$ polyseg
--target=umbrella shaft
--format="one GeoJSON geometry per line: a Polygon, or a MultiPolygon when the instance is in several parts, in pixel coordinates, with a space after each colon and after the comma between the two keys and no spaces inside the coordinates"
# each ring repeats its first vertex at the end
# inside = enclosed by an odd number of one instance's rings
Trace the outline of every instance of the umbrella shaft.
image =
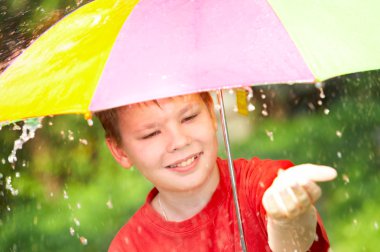
{"type": "Polygon", "coordinates": [[[231,155],[228,132],[226,119],[225,114],[223,96],[222,89],[216,90],[219,106],[220,104],[220,115],[223,134],[225,147],[228,161],[228,164],[231,182],[234,202],[238,226],[239,230],[241,247],[242,247],[242,251],[247,252],[246,247],[242,222],[239,204],[237,192],[235,175],[233,163],[231,156],[231,155]]]}

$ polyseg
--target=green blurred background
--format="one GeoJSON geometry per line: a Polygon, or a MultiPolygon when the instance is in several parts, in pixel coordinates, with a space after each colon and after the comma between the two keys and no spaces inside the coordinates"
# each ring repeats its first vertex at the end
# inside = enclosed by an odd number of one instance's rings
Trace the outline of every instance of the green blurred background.
{"type": "MultiPolygon", "coordinates": [[[[380,202],[378,198],[380,192],[380,71],[374,71],[335,78],[325,82],[321,87],[311,84],[254,86],[252,103],[255,107],[248,117],[242,117],[234,112],[234,96],[226,92],[226,100],[232,102],[227,107],[233,157],[258,157],[276,159],[289,159],[296,163],[314,163],[334,166],[340,175],[334,182],[322,184],[323,196],[317,206],[322,216],[331,241],[333,251],[377,251],[380,246],[380,202]]],[[[0,139],[0,251],[106,251],[113,236],[143,202],[151,186],[136,170],[125,170],[118,166],[106,149],[101,128],[97,120],[92,127],[79,115],[45,117],[42,122],[43,128],[37,130],[35,138],[24,144],[23,149],[17,152],[17,162],[13,165],[8,162],[14,143],[21,134],[22,122],[1,127],[0,139]]],[[[4,69],[31,41],[66,14],[89,1],[49,0],[0,0],[0,70],[4,69]]],[[[220,154],[224,156],[222,144],[220,154]]]]}

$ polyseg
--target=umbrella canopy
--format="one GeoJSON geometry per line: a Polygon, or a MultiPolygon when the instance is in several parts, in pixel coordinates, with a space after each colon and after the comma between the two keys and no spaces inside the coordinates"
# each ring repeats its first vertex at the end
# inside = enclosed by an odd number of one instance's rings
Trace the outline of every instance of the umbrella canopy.
{"type": "Polygon", "coordinates": [[[54,114],[87,113],[147,100],[221,88],[271,83],[288,83],[321,81],[338,75],[380,68],[380,35],[377,31],[380,26],[380,2],[376,0],[315,1],[295,0],[288,1],[272,0],[193,0],[160,1],[156,0],[95,0],[67,16],[38,38],[0,77],[0,122],[54,114]]]}

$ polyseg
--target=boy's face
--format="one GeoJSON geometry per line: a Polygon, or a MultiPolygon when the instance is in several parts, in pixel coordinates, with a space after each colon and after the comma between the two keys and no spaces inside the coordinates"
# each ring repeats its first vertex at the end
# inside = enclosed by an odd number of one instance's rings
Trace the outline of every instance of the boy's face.
{"type": "Polygon", "coordinates": [[[150,102],[119,108],[118,115],[122,142],[119,146],[112,139],[108,139],[107,143],[113,155],[120,164],[128,169],[132,164],[160,190],[177,191],[191,190],[203,185],[211,174],[216,169],[217,143],[216,133],[217,127],[212,104],[205,104],[198,94],[189,95],[157,100],[157,102],[150,102]]]}

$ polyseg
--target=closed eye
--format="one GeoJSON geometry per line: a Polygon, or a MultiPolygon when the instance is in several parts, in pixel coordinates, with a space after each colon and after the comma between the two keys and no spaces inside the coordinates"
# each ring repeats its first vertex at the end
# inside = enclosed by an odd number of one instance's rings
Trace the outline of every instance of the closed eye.
{"type": "Polygon", "coordinates": [[[194,119],[198,116],[198,112],[197,114],[194,114],[190,116],[186,117],[183,119],[182,118],[182,122],[186,122],[190,121],[194,119]]]}
{"type": "Polygon", "coordinates": [[[143,140],[151,138],[161,133],[160,131],[155,131],[153,132],[148,134],[142,137],[141,139],[143,139],[143,140]]]}

